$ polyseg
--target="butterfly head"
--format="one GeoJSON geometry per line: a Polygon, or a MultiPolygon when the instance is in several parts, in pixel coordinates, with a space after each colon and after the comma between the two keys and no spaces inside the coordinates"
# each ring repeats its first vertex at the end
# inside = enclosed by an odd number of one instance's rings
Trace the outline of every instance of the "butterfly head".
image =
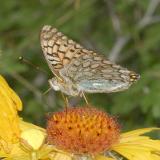
{"type": "Polygon", "coordinates": [[[51,87],[52,88],[56,91],[59,91],[60,89],[60,88],[58,84],[58,80],[57,82],[56,78],[51,78],[53,79],[49,79],[48,81],[51,87]]]}

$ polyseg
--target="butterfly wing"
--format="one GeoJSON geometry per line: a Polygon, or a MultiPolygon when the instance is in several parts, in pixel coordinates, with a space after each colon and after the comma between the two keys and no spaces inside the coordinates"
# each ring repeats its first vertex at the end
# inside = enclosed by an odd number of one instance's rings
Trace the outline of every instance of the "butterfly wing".
{"type": "Polygon", "coordinates": [[[80,91],[89,92],[93,93],[96,92],[107,92],[105,93],[120,91],[126,89],[134,82],[139,78],[139,75],[122,67],[111,62],[107,60],[102,56],[98,55],[95,52],[84,49],[81,45],[68,38],[60,32],[58,32],[56,28],[47,25],[42,28],[40,37],[41,39],[41,45],[44,55],[51,70],[57,77],[61,76],[65,80],[66,86],[68,83],[76,85],[74,87],[80,91]]]}
{"type": "Polygon", "coordinates": [[[93,53],[91,54],[83,55],[70,63],[65,68],[60,71],[61,76],[68,79],[72,80],[73,84],[77,84],[76,85],[79,91],[82,91],[90,93],[103,93],[101,92],[107,93],[121,91],[126,89],[130,87],[132,83],[138,80],[139,79],[139,75],[132,71],[127,70],[127,69],[113,63],[107,60],[102,56],[95,54],[97,53],[93,53]]]}
{"type": "MultiPolygon", "coordinates": [[[[65,35],[60,32],[57,31],[57,29],[52,27],[48,25],[46,25],[42,28],[40,36],[41,42],[41,46],[46,60],[50,68],[53,73],[59,73],[59,70],[63,68],[65,68],[63,67],[71,62],[71,60],[75,59],[83,54],[86,54],[86,51],[89,52],[82,47],[82,46],[72,40],[67,38],[65,35]]],[[[91,52],[93,51],[88,51],[91,52]]]]}

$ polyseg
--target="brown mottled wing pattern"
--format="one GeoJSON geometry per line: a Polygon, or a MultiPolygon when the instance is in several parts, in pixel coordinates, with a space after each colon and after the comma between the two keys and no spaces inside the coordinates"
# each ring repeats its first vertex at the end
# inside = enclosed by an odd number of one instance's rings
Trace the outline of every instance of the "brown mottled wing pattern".
{"type": "Polygon", "coordinates": [[[60,32],[57,31],[57,29],[47,25],[42,28],[40,37],[41,39],[41,46],[45,57],[47,61],[49,66],[53,73],[57,72],[61,69],[67,64],[69,64],[71,60],[76,58],[87,52],[93,52],[91,51],[85,50],[82,46],[70,39],[69,39],[64,35],[60,32]]]}
{"type": "Polygon", "coordinates": [[[80,86],[88,88],[88,86],[93,87],[93,83],[97,83],[94,85],[98,85],[103,88],[100,89],[99,87],[91,88],[92,93],[93,92],[110,92],[119,91],[125,89],[126,89],[134,82],[139,78],[139,75],[134,72],[113,63],[105,59],[106,58],[100,55],[97,55],[97,53],[91,53],[93,54],[89,54],[83,55],[76,59],[71,61],[72,62],[65,67],[65,68],[60,71],[61,76],[65,79],[65,77],[66,77],[72,80],[74,84],[80,85],[80,86]],[[106,88],[108,91],[105,90],[105,86],[106,88]]]}

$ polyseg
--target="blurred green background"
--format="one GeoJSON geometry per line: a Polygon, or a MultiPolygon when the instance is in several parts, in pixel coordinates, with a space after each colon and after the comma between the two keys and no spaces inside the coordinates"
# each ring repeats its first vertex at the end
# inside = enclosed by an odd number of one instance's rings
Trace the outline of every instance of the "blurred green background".
{"type": "MultiPolygon", "coordinates": [[[[141,75],[141,79],[128,90],[123,92],[108,94],[93,94],[87,95],[91,104],[97,107],[103,108],[109,113],[117,116],[124,129],[132,129],[140,127],[160,126],[160,0],[143,0],[139,1],[135,0],[54,0],[23,0],[19,1],[9,0],[1,1],[0,18],[0,73],[4,76],[15,91],[16,91],[23,101],[24,109],[21,115],[27,121],[44,126],[46,119],[46,113],[62,109],[63,105],[63,101],[59,92],[50,91],[48,94],[42,95],[49,88],[48,79],[52,77],[52,74],[48,67],[41,50],[39,36],[40,31],[43,25],[48,24],[57,28],[61,31],[87,48],[97,51],[99,53],[104,54],[111,60],[123,66],[135,71],[141,75]],[[22,63],[18,60],[18,56],[22,56],[28,60],[34,65],[46,70],[46,73],[36,69],[36,67],[22,63]]],[[[71,103],[81,105],[85,102],[79,98],[70,98],[71,103]]]]}

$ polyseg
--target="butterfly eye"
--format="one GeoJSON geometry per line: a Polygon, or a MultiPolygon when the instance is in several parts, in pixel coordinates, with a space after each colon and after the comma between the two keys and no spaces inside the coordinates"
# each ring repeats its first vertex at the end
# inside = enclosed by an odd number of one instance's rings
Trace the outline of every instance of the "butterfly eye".
{"type": "Polygon", "coordinates": [[[57,80],[54,78],[50,79],[48,81],[50,85],[55,91],[59,91],[60,90],[57,80]]]}

